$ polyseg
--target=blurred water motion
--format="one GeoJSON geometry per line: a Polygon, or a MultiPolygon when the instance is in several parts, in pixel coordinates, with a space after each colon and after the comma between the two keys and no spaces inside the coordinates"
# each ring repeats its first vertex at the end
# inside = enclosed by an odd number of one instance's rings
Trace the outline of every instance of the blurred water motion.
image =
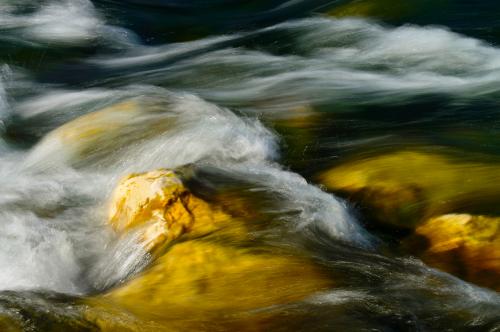
{"type": "Polygon", "coordinates": [[[497,2],[386,0],[306,1],[46,0],[37,2],[4,0],[0,6],[0,319],[1,331],[178,331],[193,330],[290,331],[373,330],[388,331],[499,330],[500,212],[497,204],[500,154],[499,128],[500,56],[497,2]]]}

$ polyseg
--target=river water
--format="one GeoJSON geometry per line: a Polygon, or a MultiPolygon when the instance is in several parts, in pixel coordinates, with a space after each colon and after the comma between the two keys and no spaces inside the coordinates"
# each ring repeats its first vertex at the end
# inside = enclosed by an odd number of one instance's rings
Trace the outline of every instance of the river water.
{"type": "Polygon", "coordinates": [[[334,272],[340,285],[287,308],[277,308],[275,330],[422,331],[500,330],[500,298],[497,293],[425,265],[417,258],[391,250],[392,233],[368,226],[354,203],[342,200],[318,185],[316,174],[346,159],[400,146],[422,145],[446,147],[497,158],[499,154],[500,41],[499,4],[494,1],[407,1],[407,7],[396,1],[372,1],[368,17],[335,16],[336,11],[357,1],[295,0],[251,1],[101,0],[1,0],[0,13],[0,314],[14,320],[26,331],[92,331],[100,328],[86,320],[81,300],[107,291],[148,267],[150,257],[133,238],[118,238],[105,223],[106,203],[118,180],[129,173],[190,165],[210,187],[237,193],[254,204],[262,217],[280,223],[281,244],[308,251],[334,272]],[[104,136],[103,141],[61,140],[49,133],[77,117],[129,100],[136,100],[151,109],[126,120],[126,134],[104,136]],[[308,316],[295,326],[286,316],[308,316]],[[175,123],[164,131],[157,123],[175,123]],[[468,135],[454,135],[465,127],[468,135]]]}

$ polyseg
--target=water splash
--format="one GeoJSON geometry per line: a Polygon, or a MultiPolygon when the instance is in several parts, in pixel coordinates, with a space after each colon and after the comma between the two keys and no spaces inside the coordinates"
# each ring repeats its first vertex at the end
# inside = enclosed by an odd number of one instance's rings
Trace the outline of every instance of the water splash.
{"type": "Polygon", "coordinates": [[[95,43],[100,38],[104,38],[109,42],[116,45],[127,45],[136,38],[132,32],[106,25],[103,18],[97,11],[90,0],[54,0],[37,3],[25,1],[8,1],[0,5],[0,29],[1,33],[0,40],[26,46],[40,46],[45,45],[58,46],[80,46],[95,43]]]}
{"type": "Polygon", "coordinates": [[[81,63],[76,72],[94,72],[94,82],[111,83],[118,82],[132,82],[140,77],[143,82],[166,86],[173,86],[198,94],[207,100],[227,106],[250,110],[286,112],[292,108],[310,104],[323,105],[374,105],[409,103],[416,98],[432,95],[439,95],[451,98],[454,103],[471,101],[480,98],[493,98],[499,93],[500,71],[500,50],[478,40],[460,35],[440,27],[401,26],[396,28],[383,26],[366,20],[313,18],[284,23],[255,32],[207,39],[158,47],[139,46],[119,57],[97,57],[81,63]],[[277,38],[281,39],[278,47],[274,42],[277,38]]]}

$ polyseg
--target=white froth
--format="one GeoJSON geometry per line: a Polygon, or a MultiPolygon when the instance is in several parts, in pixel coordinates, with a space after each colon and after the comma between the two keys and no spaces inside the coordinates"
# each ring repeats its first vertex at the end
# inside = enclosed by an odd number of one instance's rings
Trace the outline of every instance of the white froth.
{"type": "Polygon", "coordinates": [[[367,248],[372,247],[374,239],[362,228],[351,214],[347,205],[336,197],[323,191],[319,188],[308,183],[303,177],[298,174],[284,170],[276,164],[267,162],[248,162],[236,164],[216,164],[217,167],[229,171],[235,176],[244,180],[250,178],[254,186],[252,190],[269,192],[274,197],[279,197],[279,203],[272,208],[274,213],[278,212],[279,217],[290,228],[298,233],[315,240],[318,232],[331,238],[367,248]]]}
{"type": "Polygon", "coordinates": [[[133,93],[136,94],[136,91],[99,89],[80,90],[82,91],[55,89],[46,89],[41,93],[34,96],[18,102],[14,105],[18,119],[23,122],[23,131],[39,137],[69,121],[88,113],[99,110],[116,103],[133,93]]]}
{"type": "Polygon", "coordinates": [[[41,4],[17,3],[13,2],[5,4],[0,8],[0,30],[4,34],[4,38],[11,40],[19,38],[19,42],[24,44],[28,43],[58,45],[81,45],[96,41],[99,38],[104,38],[112,44],[130,45],[136,38],[134,34],[129,31],[119,28],[106,25],[104,20],[89,0],[52,0],[41,4]],[[20,8],[31,8],[35,8],[32,12],[20,14],[15,9],[20,8]],[[15,34],[9,36],[13,30],[15,34]]]}
{"type": "Polygon", "coordinates": [[[25,213],[19,214],[2,212],[0,216],[0,231],[1,235],[0,256],[0,290],[18,290],[47,289],[69,293],[77,293],[81,290],[77,283],[77,279],[80,269],[75,257],[74,247],[66,231],[58,229],[51,224],[39,219],[35,215],[25,213]]]}
{"type": "MultiPolygon", "coordinates": [[[[290,32],[298,48],[295,55],[277,55],[240,48],[228,48],[191,57],[162,69],[144,72],[144,80],[156,83],[174,80],[207,99],[230,105],[278,109],[296,104],[338,101],[345,103],[399,102],[427,93],[441,93],[460,98],[473,98],[497,92],[500,80],[500,51],[479,41],[456,34],[442,28],[406,26],[393,29],[362,20],[342,20],[310,19],[279,25],[262,31],[277,29],[290,32]]],[[[85,195],[97,201],[104,198],[120,176],[131,172],[146,171],[160,167],[174,168],[185,164],[202,162],[231,172],[237,176],[253,181],[256,189],[275,193],[280,199],[279,209],[284,220],[299,232],[317,229],[333,238],[364,246],[370,246],[370,237],[356,222],[343,202],[311,185],[301,176],[284,170],[272,161],[278,157],[277,138],[256,119],[243,117],[189,93],[174,93],[152,87],[125,87],[117,90],[95,89],[72,91],[54,90],[16,105],[18,114],[25,119],[59,118],[52,124],[53,128],[80,114],[95,110],[110,103],[136,96],[154,99],[166,107],[129,119],[134,130],[124,137],[114,137],[113,145],[119,153],[107,146],[95,147],[102,150],[96,157],[80,162],[74,176],[45,184],[49,191],[32,200],[32,209],[56,206],[61,203],[61,197],[85,195]],[[83,169],[98,172],[101,179],[92,185],[106,188],[97,193],[67,193],[68,185],[82,185],[76,180],[83,169]],[[148,132],[157,120],[172,119],[176,125],[152,138],[144,139],[141,133],[148,132]]],[[[18,249],[31,243],[39,243],[37,252],[52,252],[51,260],[64,262],[59,271],[69,281],[81,276],[80,258],[74,252],[82,242],[71,236],[51,230],[52,225],[31,210],[21,215],[13,211],[5,217],[28,229],[22,232],[53,237],[51,241],[62,249],[48,250],[41,238],[16,238],[18,249]],[[36,219],[43,225],[40,232],[32,232],[36,219]]],[[[139,67],[134,76],[141,75],[140,66],[165,61],[180,54],[215,44],[217,39],[166,47],[141,49],[117,59],[92,59],[93,63],[114,69],[132,65],[139,67]]],[[[30,156],[30,170],[37,169],[37,165],[49,173],[53,168],[40,165],[58,164],[57,170],[72,165],[75,155],[66,152],[82,142],[60,142],[48,136],[35,147],[30,156]]],[[[98,263],[111,269],[94,275],[93,283],[105,287],[130,273],[144,262],[144,252],[134,250],[125,256],[112,251],[98,263]]],[[[41,268],[31,281],[20,274],[21,285],[53,287],[42,277],[59,278],[41,268]]],[[[23,190],[9,188],[0,197],[0,204],[17,204],[22,198],[10,196],[23,190]]],[[[21,197],[37,197],[31,178],[17,179],[20,188],[32,188],[21,197]]],[[[76,285],[60,283],[65,291],[79,290],[76,285]]],[[[14,228],[5,230],[5,234],[17,234],[14,228]]],[[[73,216],[76,224],[82,223],[81,217],[73,216]]],[[[57,35],[57,28],[49,30],[51,35],[57,35]]],[[[18,271],[25,271],[26,267],[21,265],[18,271]]]]}
{"type": "Polygon", "coordinates": [[[9,115],[10,111],[10,106],[7,97],[7,92],[5,86],[5,82],[11,79],[11,70],[9,66],[5,65],[1,65],[0,68],[0,134],[3,130],[4,122],[9,115]]]}
{"type": "Polygon", "coordinates": [[[276,137],[257,120],[239,117],[227,109],[220,108],[193,95],[187,94],[172,95],[173,103],[168,111],[175,116],[176,120],[175,126],[155,139],[132,149],[132,153],[137,154],[137,158],[131,158],[123,161],[126,168],[130,170],[138,167],[145,170],[161,167],[173,168],[202,160],[218,161],[224,163],[232,163],[252,160],[257,162],[276,158],[278,154],[276,137]]]}
{"type": "MultiPolygon", "coordinates": [[[[217,47],[212,51],[203,51],[199,56],[191,54],[178,62],[179,51],[188,53],[196,49],[202,50],[208,45],[216,44],[214,38],[205,40],[153,48],[139,47],[134,52],[115,58],[90,60],[93,64],[115,69],[134,63],[137,67],[133,74],[118,74],[119,80],[132,82],[139,76],[143,82],[154,84],[173,84],[200,95],[205,99],[225,105],[252,109],[286,111],[295,105],[331,103],[354,105],[372,103],[404,103],[420,96],[441,94],[460,100],[486,97],[500,93],[500,50],[479,40],[451,32],[445,28],[413,26],[388,27],[368,21],[356,19],[332,19],[314,18],[285,23],[261,30],[260,34],[271,34],[276,31],[287,36],[292,50],[287,54],[275,54],[265,51],[267,46],[259,47],[258,51],[240,47],[217,47]],[[147,70],[140,67],[147,66],[147,70]]],[[[232,39],[237,42],[243,35],[234,35],[232,39]]],[[[230,45],[231,38],[224,37],[225,44],[230,45]]]]}
{"type": "Polygon", "coordinates": [[[70,170],[53,174],[38,174],[23,170],[20,166],[19,153],[0,158],[0,290],[22,290],[45,289],[68,293],[82,293],[88,290],[83,281],[84,275],[82,262],[90,257],[99,257],[99,252],[104,246],[107,234],[91,216],[92,201],[102,195],[98,190],[97,175],[87,178],[70,170]]]}
{"type": "MultiPolygon", "coordinates": [[[[107,178],[105,188],[111,189],[121,176],[134,172],[147,171],[161,167],[174,168],[192,163],[201,163],[228,171],[235,176],[252,181],[256,187],[274,194],[280,198],[278,204],[285,226],[305,236],[314,237],[314,231],[319,231],[335,239],[363,246],[370,246],[369,235],[358,225],[343,202],[310,184],[298,174],[282,170],[280,166],[272,161],[278,157],[277,138],[256,119],[239,116],[228,110],[207,102],[191,94],[172,93],[165,90],[143,87],[131,87],[129,91],[136,91],[140,96],[149,89],[149,102],[142,105],[154,105],[151,109],[145,108],[142,114],[129,119],[135,130],[127,135],[113,138],[113,144],[108,152],[106,146],[95,147],[101,150],[87,161],[84,156],[78,156],[71,152],[79,149],[77,145],[86,143],[78,140],[61,142],[56,136],[50,134],[35,147],[28,158],[30,169],[42,168],[55,169],[73,164],[78,157],[78,169],[94,169],[104,171],[107,178]],[[164,132],[146,140],[141,139],[143,132],[150,132],[155,124],[166,119],[175,123],[164,132]]],[[[120,263],[115,262],[115,272],[119,270],[120,263]]]]}
{"type": "MultiPolygon", "coordinates": [[[[239,117],[228,110],[220,108],[193,95],[187,94],[174,94],[164,90],[150,87],[130,87],[130,89],[119,90],[99,91],[88,90],[84,92],[65,94],[69,99],[76,101],[77,107],[90,106],[84,102],[89,101],[91,105],[104,96],[117,96],[125,99],[134,93],[140,96],[149,92],[150,97],[138,97],[146,100],[143,110],[138,110],[136,116],[116,119],[127,134],[117,136],[109,133],[113,139],[113,144],[94,147],[94,155],[103,156],[99,159],[90,159],[86,166],[97,167],[111,164],[118,174],[141,170],[145,171],[160,167],[172,168],[206,159],[228,162],[275,159],[277,155],[277,142],[273,134],[265,128],[256,120],[239,117]],[[166,132],[159,132],[149,140],[143,139],[145,133],[151,132],[159,122],[172,123],[166,132]],[[122,157],[113,162],[111,155],[118,149],[122,157]],[[85,98],[74,100],[75,96],[85,98]],[[150,107],[146,106],[149,101],[150,107]]],[[[59,134],[48,134],[30,153],[28,160],[30,165],[67,163],[70,165],[79,160],[72,159],[76,151],[80,151],[80,145],[88,144],[85,140],[61,141],[59,134]]],[[[41,109],[46,118],[61,113],[60,109],[54,106],[67,99],[62,94],[21,104],[24,114],[31,114],[41,109]]],[[[68,116],[68,110],[72,108],[66,102],[63,116],[68,116]]],[[[93,156],[82,156],[84,163],[86,157],[93,156]]]]}
{"type": "MultiPolygon", "coordinates": [[[[110,267],[100,273],[94,267],[90,283],[102,288],[119,281],[145,263],[144,252],[134,249],[126,255],[119,254],[124,248],[94,234],[85,239],[75,234],[88,232],[84,220],[92,217],[70,207],[64,214],[65,221],[38,215],[38,211],[50,210],[60,205],[70,205],[78,197],[95,201],[88,206],[90,210],[103,200],[120,177],[131,172],[146,171],[160,167],[174,168],[185,164],[202,162],[231,172],[235,175],[253,181],[256,189],[274,193],[280,198],[279,209],[285,222],[300,233],[311,234],[310,229],[317,229],[333,238],[364,246],[370,246],[370,237],[356,222],[343,202],[311,185],[299,175],[284,170],[272,161],[278,157],[277,138],[256,119],[243,117],[189,93],[173,93],[159,88],[143,87],[124,87],[116,90],[96,89],[77,91],[51,90],[16,105],[17,114],[26,119],[58,119],[49,125],[55,127],[77,116],[129,97],[151,98],[166,107],[130,119],[133,130],[127,135],[113,138],[113,146],[98,146],[99,154],[80,163],[74,173],[62,178],[57,174],[72,165],[75,155],[67,152],[82,142],[62,142],[46,137],[30,153],[30,172],[42,169],[44,181],[22,174],[13,174],[17,187],[5,186],[0,196],[0,205],[10,208],[3,210],[5,233],[12,235],[3,242],[19,252],[31,265],[18,264],[3,276],[6,285],[14,278],[20,281],[15,287],[41,287],[69,292],[83,291],[77,280],[82,277],[81,249],[90,241],[100,248],[108,247],[108,251],[84,253],[86,257],[94,257],[96,266],[110,267]],[[151,138],[143,139],[142,133],[147,132],[160,119],[173,119],[176,125],[151,138]],[[81,172],[91,171],[100,180],[87,183],[81,172]],[[59,230],[57,222],[65,224],[69,221],[78,231],[59,230]],[[22,204],[23,200],[31,202],[23,213],[10,207],[22,204]],[[85,190],[67,191],[71,188],[100,188],[95,192],[85,190]],[[37,266],[38,252],[46,256],[37,266]],[[28,274],[30,265],[37,273],[28,274]],[[31,243],[38,249],[31,252],[31,243]],[[50,283],[59,279],[67,282],[50,283]]],[[[269,29],[290,30],[298,46],[296,55],[275,55],[241,48],[220,50],[189,58],[167,67],[168,75],[160,69],[144,72],[144,80],[156,83],[175,80],[204,97],[231,105],[278,109],[301,103],[339,101],[349,103],[366,103],[387,100],[402,101],[420,94],[440,92],[461,98],[474,97],[497,91],[500,78],[499,51],[478,41],[455,34],[441,28],[400,27],[389,28],[365,21],[312,19],[277,26],[269,29]]],[[[205,41],[197,44],[174,45],[167,48],[150,48],[147,52],[116,59],[93,59],[94,63],[115,69],[132,64],[139,67],[209,45],[214,41],[205,41]]],[[[13,263],[9,258],[12,251],[0,260],[0,270],[8,270],[13,263]]]]}
{"type": "Polygon", "coordinates": [[[335,289],[335,290],[316,295],[312,297],[309,301],[314,304],[321,305],[345,305],[346,303],[372,300],[376,299],[365,292],[357,290],[339,289],[335,289]]]}

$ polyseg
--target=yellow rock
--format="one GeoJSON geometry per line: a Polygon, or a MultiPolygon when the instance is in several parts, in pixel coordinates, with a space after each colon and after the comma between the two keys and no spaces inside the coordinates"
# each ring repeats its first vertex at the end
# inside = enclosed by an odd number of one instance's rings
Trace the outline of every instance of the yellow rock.
{"type": "Polygon", "coordinates": [[[340,6],[338,6],[328,12],[329,15],[337,17],[370,17],[384,19],[400,19],[419,12],[431,5],[435,7],[437,2],[444,4],[445,0],[432,1],[428,0],[407,0],[403,1],[399,0],[354,0],[340,6]]]}
{"type": "Polygon", "coordinates": [[[419,255],[423,261],[432,266],[456,275],[466,280],[500,291],[500,218],[496,217],[476,216],[465,214],[449,214],[429,219],[417,228],[414,236],[407,240],[408,246],[419,237],[426,238],[427,246],[419,255]]]}
{"type": "Polygon", "coordinates": [[[240,312],[299,301],[315,292],[328,289],[332,283],[319,268],[306,259],[260,252],[254,252],[250,249],[231,247],[199,240],[195,240],[174,245],[165,255],[158,259],[154,265],[140,276],[106,295],[106,299],[115,302],[137,316],[147,320],[166,321],[183,313],[199,319],[206,315],[234,315],[240,312]]]}
{"type": "Polygon", "coordinates": [[[490,213],[500,209],[497,203],[497,198],[500,193],[500,188],[497,184],[500,177],[500,165],[493,163],[467,162],[444,154],[414,151],[401,151],[344,163],[320,175],[319,180],[329,189],[360,203],[368,209],[368,214],[377,221],[395,226],[412,228],[421,221],[433,216],[454,212],[465,212],[490,213]]]}
{"type": "Polygon", "coordinates": [[[86,301],[89,308],[86,314],[87,319],[95,323],[104,331],[170,331],[207,329],[211,325],[214,329],[258,331],[262,321],[269,319],[269,315],[259,314],[259,310],[272,306],[300,301],[317,292],[329,289],[332,285],[331,277],[315,262],[288,250],[273,248],[249,239],[248,233],[251,228],[243,221],[229,215],[217,205],[206,202],[189,192],[174,171],[161,169],[141,174],[133,174],[123,179],[115,190],[111,202],[109,218],[112,227],[120,234],[142,229],[143,245],[157,257],[153,265],[133,279],[101,296],[97,296],[86,301]]]}
{"type": "Polygon", "coordinates": [[[240,220],[233,218],[219,207],[208,203],[192,194],[183,184],[177,175],[171,170],[162,169],[145,173],[129,175],[120,182],[113,194],[110,205],[109,220],[111,225],[119,234],[133,230],[142,230],[142,241],[147,250],[157,255],[169,245],[173,240],[196,238],[218,231],[222,234],[240,237],[246,236],[246,228],[240,220]]]}
{"type": "Polygon", "coordinates": [[[174,120],[163,112],[164,107],[154,101],[143,98],[134,98],[89,114],[84,115],[57,128],[45,136],[35,147],[31,154],[30,158],[36,161],[45,159],[52,160],[59,160],[75,165],[80,163],[102,159],[108,157],[120,149],[128,146],[135,142],[151,137],[165,131],[172,126],[174,120]]]}

